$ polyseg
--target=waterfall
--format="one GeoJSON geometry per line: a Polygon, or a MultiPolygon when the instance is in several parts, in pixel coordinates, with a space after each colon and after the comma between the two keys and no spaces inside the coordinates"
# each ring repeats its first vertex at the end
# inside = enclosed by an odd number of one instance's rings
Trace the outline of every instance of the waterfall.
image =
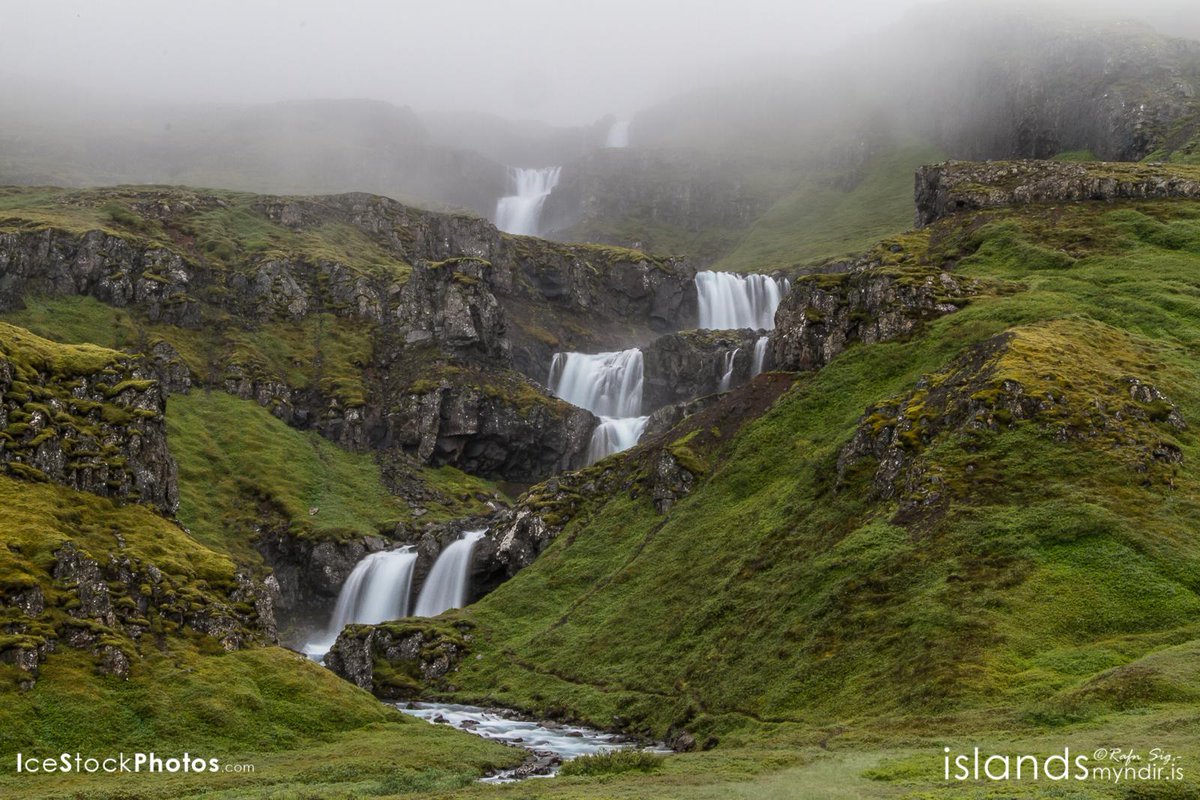
{"type": "Polygon", "coordinates": [[[640,415],[643,378],[643,359],[641,351],[636,348],[622,351],[591,354],[570,352],[554,354],[548,382],[552,393],[568,402],[586,409],[599,416],[618,417],[634,417],[640,415]]]}
{"type": "Polygon", "coordinates": [[[625,148],[629,146],[629,130],[630,122],[618,120],[612,123],[608,132],[605,144],[605,148],[625,148]]]}
{"type": "Polygon", "coordinates": [[[735,362],[736,354],[740,352],[740,348],[734,348],[733,350],[726,353],[724,357],[724,370],[723,375],[720,381],[719,391],[723,392],[729,390],[731,385],[735,362]]]}
{"type": "Polygon", "coordinates": [[[559,181],[561,166],[539,168],[510,168],[510,180],[513,186],[514,194],[500,198],[497,202],[495,221],[496,227],[507,233],[526,235],[538,235],[541,212],[545,201],[559,181]]]}
{"type": "Polygon", "coordinates": [[[424,583],[417,601],[413,615],[423,617],[436,616],[449,609],[461,607],[466,604],[468,595],[471,559],[476,542],[485,535],[486,530],[465,531],[461,538],[447,546],[439,555],[424,583]]]}
{"type": "Polygon", "coordinates": [[[724,272],[700,271],[695,276],[699,308],[699,328],[716,330],[745,328],[770,330],[774,328],[774,315],[782,297],[790,288],[790,283],[787,279],[777,280],[765,275],[741,275],[724,272]]]}
{"type": "Polygon", "coordinates": [[[303,647],[305,654],[317,659],[323,658],[346,624],[358,623],[371,624],[400,618],[408,615],[412,576],[417,555],[409,546],[397,550],[374,552],[360,560],[342,586],[328,626],[324,631],[310,639],[303,647]]]}
{"type": "Polygon", "coordinates": [[[643,357],[641,351],[635,348],[623,351],[592,354],[569,352],[555,354],[552,360],[548,382],[552,393],[563,400],[586,409],[600,417],[600,421],[593,433],[587,456],[589,465],[609,455],[628,449],[636,444],[645,428],[648,418],[641,415],[643,376],[643,357]]]}
{"type": "Polygon", "coordinates": [[[759,337],[756,342],[754,347],[751,377],[756,376],[762,372],[764,367],[767,348],[769,341],[769,336],[764,335],[759,337]]]}
{"type": "Polygon", "coordinates": [[[637,444],[649,420],[649,415],[623,418],[601,417],[600,422],[595,429],[589,444],[587,463],[592,464],[609,455],[629,449],[637,444]]]}

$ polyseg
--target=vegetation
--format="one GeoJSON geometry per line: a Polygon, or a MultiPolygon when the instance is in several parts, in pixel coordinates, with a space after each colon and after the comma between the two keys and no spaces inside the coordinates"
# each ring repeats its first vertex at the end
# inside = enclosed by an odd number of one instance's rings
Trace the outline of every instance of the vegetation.
{"type": "MultiPolygon", "coordinates": [[[[276,525],[296,536],[341,539],[392,531],[398,522],[413,520],[411,507],[384,487],[378,465],[370,454],[352,454],[315,433],[293,429],[253,402],[221,393],[194,390],[188,394],[173,396],[168,403],[167,423],[171,450],[179,465],[181,503],[178,517],[197,539],[213,547],[237,554],[242,561],[252,563],[258,560],[247,532],[264,525],[276,525]]],[[[427,504],[428,519],[442,519],[488,512],[479,498],[490,498],[496,490],[490,484],[449,467],[420,468],[413,464],[412,470],[436,498],[427,504]]]]}
{"type": "Polygon", "coordinates": [[[928,144],[908,144],[884,153],[867,162],[850,186],[844,185],[845,177],[818,174],[807,177],[759,218],[731,251],[717,262],[714,268],[740,272],[767,272],[795,267],[864,250],[877,240],[911,227],[913,215],[912,203],[913,175],[918,166],[942,160],[944,154],[928,144]]]}

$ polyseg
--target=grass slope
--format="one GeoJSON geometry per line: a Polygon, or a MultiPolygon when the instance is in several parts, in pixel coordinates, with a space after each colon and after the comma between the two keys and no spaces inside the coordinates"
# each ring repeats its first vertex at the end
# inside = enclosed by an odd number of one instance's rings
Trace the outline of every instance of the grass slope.
{"type": "Polygon", "coordinates": [[[866,164],[858,181],[849,188],[837,185],[826,175],[813,175],[801,180],[794,190],[775,203],[745,234],[731,251],[715,263],[714,269],[741,272],[767,272],[795,267],[867,249],[876,240],[907,229],[912,225],[913,174],[919,165],[941,161],[944,154],[930,145],[908,144],[878,155],[866,164]]]}
{"type": "MultiPolygon", "coordinates": [[[[393,529],[397,522],[413,520],[412,510],[406,502],[388,492],[381,480],[379,467],[371,455],[347,452],[317,434],[291,428],[254,402],[221,393],[196,390],[169,398],[167,414],[169,444],[180,469],[180,519],[198,540],[252,562],[256,558],[246,532],[265,521],[286,525],[295,535],[334,539],[376,534],[393,529]]],[[[414,467],[417,477],[442,500],[426,503],[427,519],[442,519],[488,512],[480,497],[489,498],[496,491],[491,484],[447,466],[436,469],[414,467]]]]}

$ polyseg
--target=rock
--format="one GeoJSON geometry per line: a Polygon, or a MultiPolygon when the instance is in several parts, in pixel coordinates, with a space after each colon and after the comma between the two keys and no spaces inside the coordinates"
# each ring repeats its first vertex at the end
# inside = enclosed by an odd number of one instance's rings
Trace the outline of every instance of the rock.
{"type": "Polygon", "coordinates": [[[166,443],[165,399],[145,360],[115,356],[109,365],[82,374],[38,355],[32,335],[10,327],[0,327],[0,427],[4,427],[6,441],[0,451],[0,464],[6,464],[10,474],[37,480],[47,480],[124,502],[141,502],[152,506],[165,515],[172,515],[178,506],[177,468],[166,443]]]}
{"type": "Polygon", "coordinates": [[[689,401],[743,384],[751,377],[754,348],[760,333],[747,329],[736,331],[715,331],[697,330],[660,336],[642,349],[644,367],[642,413],[652,412],[670,404],[689,401]],[[733,354],[733,369],[729,386],[721,387],[729,354],[733,354]]]}
{"type": "Polygon", "coordinates": [[[892,340],[909,335],[923,322],[957,310],[983,287],[976,281],[933,268],[927,268],[924,275],[898,274],[870,265],[863,265],[857,271],[835,274],[819,274],[798,278],[782,301],[776,316],[777,327],[771,335],[770,344],[776,369],[798,371],[816,369],[826,364],[853,342],[868,344],[892,340]]]}
{"type": "Polygon", "coordinates": [[[1036,204],[1179,198],[1200,198],[1200,174],[1174,165],[1160,164],[1040,161],[967,162],[953,161],[919,168],[916,175],[916,225],[921,228],[954,213],[1036,204]]]}
{"type": "Polygon", "coordinates": [[[325,665],[336,674],[387,700],[416,698],[435,690],[446,688],[446,678],[468,653],[468,643],[464,634],[472,628],[468,622],[457,622],[454,627],[411,619],[374,625],[350,625],[344,629],[325,658],[325,665]]]}

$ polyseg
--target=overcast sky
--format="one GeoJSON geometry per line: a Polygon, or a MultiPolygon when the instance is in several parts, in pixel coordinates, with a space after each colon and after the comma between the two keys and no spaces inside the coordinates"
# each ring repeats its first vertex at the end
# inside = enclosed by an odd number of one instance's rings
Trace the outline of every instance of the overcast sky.
{"type": "MultiPolygon", "coordinates": [[[[599,3],[567,0],[399,0],[209,0],[187,3],[158,0],[0,0],[0,79],[34,85],[46,82],[125,99],[254,102],[304,98],[368,97],[410,105],[419,111],[476,110],[565,124],[589,122],[609,111],[622,115],[689,86],[705,85],[753,66],[834,49],[897,20],[916,0],[612,0],[599,3]]],[[[1200,28],[1200,0],[1160,0],[1150,20],[1167,33],[1200,28]]],[[[1114,0],[1094,0],[1085,4],[1090,13],[1121,11],[1126,7],[1114,0]]],[[[1145,3],[1128,4],[1130,15],[1147,16],[1145,3]]]]}

